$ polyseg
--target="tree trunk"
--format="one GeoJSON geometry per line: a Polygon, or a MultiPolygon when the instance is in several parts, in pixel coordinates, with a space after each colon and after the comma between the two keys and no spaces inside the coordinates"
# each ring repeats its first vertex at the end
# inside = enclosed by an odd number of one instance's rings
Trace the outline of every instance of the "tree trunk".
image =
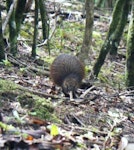
{"type": "Polygon", "coordinates": [[[34,26],[34,35],[33,39],[32,52],[32,57],[34,57],[35,59],[36,55],[36,49],[37,37],[38,23],[38,5],[39,1],[37,0],[35,0],[35,12],[34,21],[35,19],[34,26]]]}
{"type": "Polygon", "coordinates": [[[86,22],[85,29],[84,38],[81,50],[78,56],[79,57],[81,61],[85,63],[88,59],[88,56],[89,52],[92,39],[93,22],[94,14],[94,1],[92,0],[86,0],[85,4],[86,14],[86,22]]]}
{"type": "Polygon", "coordinates": [[[99,0],[97,4],[98,9],[99,8],[104,7],[104,4],[106,0],[99,0]]]}
{"type": "Polygon", "coordinates": [[[126,85],[129,89],[130,88],[134,89],[134,8],[132,8],[132,13],[131,17],[132,16],[129,26],[128,36],[127,43],[127,48],[126,63],[126,85]]]}
{"type": "Polygon", "coordinates": [[[42,28],[43,38],[44,40],[48,39],[48,34],[49,36],[48,30],[49,26],[48,22],[48,18],[46,9],[45,4],[43,0],[40,0],[39,3],[40,12],[41,16],[42,24],[42,28]]]}
{"type": "Polygon", "coordinates": [[[101,68],[103,64],[107,54],[108,54],[109,50],[111,53],[115,53],[117,51],[118,45],[120,41],[121,36],[127,20],[128,12],[129,8],[129,4],[130,0],[117,0],[116,4],[113,11],[112,22],[111,22],[109,30],[105,41],[104,42],[103,46],[102,47],[99,55],[95,64],[93,68],[93,75],[97,77],[101,68]]]}
{"type": "Polygon", "coordinates": [[[22,22],[24,18],[23,15],[25,10],[26,0],[18,0],[16,9],[15,18],[16,24],[16,28],[17,32],[16,30],[18,36],[20,29],[22,22]]]}
{"type": "Polygon", "coordinates": [[[120,19],[115,21],[119,22],[116,24],[116,27],[113,35],[112,40],[111,46],[109,50],[111,55],[115,56],[117,53],[118,46],[122,35],[123,33],[123,31],[127,22],[128,15],[129,11],[129,3],[130,2],[129,0],[125,2],[124,0],[124,5],[121,6],[123,7],[119,6],[120,7],[122,8],[117,8],[120,9],[116,11],[115,9],[115,13],[113,13],[117,16],[114,16],[114,17],[118,16],[116,14],[120,15],[119,16],[118,18],[120,19]],[[121,12],[118,11],[121,10],[121,12]]]}
{"type": "Polygon", "coordinates": [[[10,48],[10,52],[15,56],[17,53],[17,38],[16,25],[15,16],[16,2],[18,1],[14,0],[15,1],[11,0],[7,0],[7,10],[9,11],[11,5],[14,5],[13,9],[9,22],[9,34],[10,48]]]}
{"type": "Polygon", "coordinates": [[[0,9],[0,61],[4,60],[5,59],[4,48],[3,37],[2,28],[2,24],[1,11],[1,7],[0,9]]]}

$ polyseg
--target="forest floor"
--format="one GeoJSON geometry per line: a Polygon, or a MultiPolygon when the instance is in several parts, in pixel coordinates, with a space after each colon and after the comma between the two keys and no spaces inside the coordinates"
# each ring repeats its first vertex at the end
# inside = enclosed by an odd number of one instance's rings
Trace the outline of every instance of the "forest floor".
{"type": "Polygon", "coordinates": [[[34,147],[36,149],[41,149],[40,146],[45,147],[49,149],[86,149],[98,147],[100,149],[118,149],[121,143],[121,140],[125,138],[127,142],[127,140],[132,142],[134,137],[134,116],[133,97],[133,93],[124,90],[118,91],[111,86],[104,83],[103,84],[89,85],[92,86],[78,91],[81,93],[81,98],[74,99],[74,101],[70,101],[69,99],[64,97],[63,93],[61,92],[60,88],[53,89],[52,83],[48,76],[34,70],[34,67],[39,68],[39,66],[30,58],[26,60],[27,56],[14,59],[18,62],[23,62],[28,65],[26,68],[32,67],[32,69],[27,69],[21,71],[19,66],[13,65],[9,67],[0,65],[0,74],[1,82],[6,80],[3,84],[0,91],[1,95],[0,97],[1,101],[1,121],[5,123],[6,127],[4,127],[3,136],[1,144],[10,147],[14,143],[15,147],[31,149],[34,147]],[[7,81],[12,81],[21,86],[21,87],[15,85],[7,81]],[[7,125],[12,125],[14,128],[8,129],[7,125]],[[46,111],[53,114],[55,116],[47,115],[46,111]],[[44,102],[49,104],[46,106],[44,102]],[[40,135],[44,135],[43,139],[40,135]],[[45,110],[47,106],[48,110],[45,110]],[[22,134],[28,134],[25,136],[22,134]],[[40,102],[41,98],[43,100],[40,102]]]}
{"type": "MultiPolygon", "coordinates": [[[[107,58],[97,80],[93,81],[89,80],[90,84],[84,84],[78,91],[80,97],[70,101],[69,99],[64,96],[59,87],[54,87],[49,75],[49,69],[53,58],[61,52],[76,54],[82,44],[82,36],[78,34],[80,33],[84,26],[84,21],[78,21],[76,22],[72,19],[65,19],[62,24],[63,28],[56,29],[54,37],[50,40],[51,56],[49,56],[46,47],[48,46],[38,47],[38,58],[34,59],[30,58],[31,49],[29,50],[30,46],[20,40],[18,47],[19,55],[15,58],[9,54],[7,56],[7,60],[0,64],[0,118],[1,132],[0,149],[24,149],[37,150],[41,149],[48,150],[91,150],[122,150],[127,146],[126,150],[134,149],[133,147],[134,139],[134,104],[133,91],[129,91],[124,88],[125,84],[124,82],[125,62],[125,52],[126,48],[124,43],[124,39],[122,39],[117,55],[111,60],[109,55],[107,58]],[[76,27],[74,31],[68,30],[69,26],[76,27]],[[80,30],[77,33],[76,30],[80,30]]],[[[88,69],[86,78],[84,79],[84,83],[88,82],[89,73],[92,69],[94,63],[99,53],[100,48],[105,38],[109,25],[102,19],[96,19],[94,23],[93,43],[91,55],[89,56],[90,64],[86,66],[88,69]]]]}

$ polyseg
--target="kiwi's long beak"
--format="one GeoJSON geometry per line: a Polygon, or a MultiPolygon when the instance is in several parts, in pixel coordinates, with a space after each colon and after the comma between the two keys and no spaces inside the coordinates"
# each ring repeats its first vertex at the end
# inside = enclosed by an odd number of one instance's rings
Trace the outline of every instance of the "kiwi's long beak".
{"type": "Polygon", "coordinates": [[[69,92],[70,100],[73,100],[73,92],[71,91],[69,92]]]}

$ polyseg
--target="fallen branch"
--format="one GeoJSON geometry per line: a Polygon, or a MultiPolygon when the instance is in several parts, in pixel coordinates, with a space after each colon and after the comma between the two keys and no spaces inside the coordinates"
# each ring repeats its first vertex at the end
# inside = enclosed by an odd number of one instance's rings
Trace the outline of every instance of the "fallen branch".
{"type": "Polygon", "coordinates": [[[48,76],[50,75],[49,71],[36,68],[32,66],[28,66],[27,64],[16,59],[12,56],[10,55],[8,55],[8,60],[12,63],[14,64],[22,67],[22,66],[27,68],[28,69],[33,71],[34,72],[38,72],[38,73],[43,75],[48,76]]]}

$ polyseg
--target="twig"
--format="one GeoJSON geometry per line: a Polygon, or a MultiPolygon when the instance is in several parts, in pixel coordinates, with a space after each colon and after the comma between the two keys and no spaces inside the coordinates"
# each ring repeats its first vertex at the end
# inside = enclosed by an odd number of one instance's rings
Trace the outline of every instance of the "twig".
{"type": "Polygon", "coordinates": [[[43,43],[36,45],[39,47],[44,45],[47,44],[47,43],[52,37],[56,29],[56,18],[55,20],[54,27],[51,34],[49,35],[48,39],[46,39],[43,43]]]}
{"type": "Polygon", "coordinates": [[[49,71],[43,70],[30,66],[29,66],[23,62],[20,61],[15,59],[13,56],[9,55],[11,57],[8,57],[9,61],[20,66],[25,66],[26,68],[35,72],[38,72],[42,74],[42,75],[49,76],[50,72],[49,74],[49,71]]]}
{"type": "Polygon", "coordinates": [[[72,114],[72,115],[81,126],[86,127],[85,125],[76,115],[72,114]]]}
{"type": "Polygon", "coordinates": [[[80,98],[84,98],[94,87],[95,89],[95,86],[93,86],[89,88],[80,96],[80,98]]]}
{"type": "Polygon", "coordinates": [[[113,125],[111,125],[111,128],[107,135],[103,144],[103,146],[102,150],[106,150],[106,144],[111,137],[111,132],[113,132],[114,128],[122,122],[126,120],[126,118],[123,118],[122,120],[118,122],[114,121],[113,125]]]}
{"type": "Polygon", "coordinates": [[[48,98],[49,97],[54,99],[58,99],[58,96],[53,95],[42,92],[35,90],[31,89],[21,86],[18,87],[19,90],[24,90],[22,91],[28,92],[41,96],[48,98]]]}
{"type": "Polygon", "coordinates": [[[64,126],[68,128],[69,128],[70,131],[70,128],[75,130],[76,128],[76,130],[79,129],[77,130],[90,131],[96,133],[97,133],[101,134],[106,135],[107,133],[103,131],[101,131],[97,128],[92,126],[84,127],[76,126],[76,123],[75,125],[71,125],[67,124],[68,125],[62,124],[61,123],[62,128],[64,126]]]}

